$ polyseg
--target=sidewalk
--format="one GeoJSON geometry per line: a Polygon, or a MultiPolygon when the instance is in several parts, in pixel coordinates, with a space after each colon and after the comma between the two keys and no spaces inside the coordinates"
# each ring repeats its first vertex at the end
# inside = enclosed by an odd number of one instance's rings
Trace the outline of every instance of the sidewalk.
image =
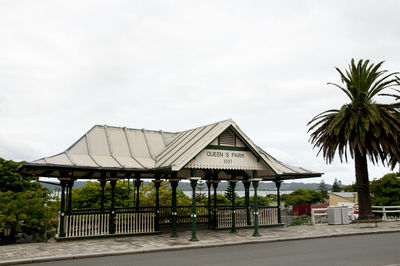
{"type": "Polygon", "coordinates": [[[201,241],[195,242],[188,242],[192,232],[187,231],[183,232],[178,232],[179,238],[171,238],[167,232],[160,235],[155,235],[101,239],[68,241],[62,242],[40,243],[25,244],[0,246],[0,265],[10,265],[26,263],[50,261],[67,259],[117,255],[176,250],[194,248],[201,248],[230,245],[304,239],[352,235],[396,232],[400,232],[400,221],[378,223],[376,228],[363,225],[359,226],[355,224],[345,225],[325,225],[284,227],[268,228],[260,228],[261,237],[252,237],[253,229],[239,229],[237,234],[232,234],[228,231],[216,231],[208,230],[198,231],[197,238],[201,241]]]}

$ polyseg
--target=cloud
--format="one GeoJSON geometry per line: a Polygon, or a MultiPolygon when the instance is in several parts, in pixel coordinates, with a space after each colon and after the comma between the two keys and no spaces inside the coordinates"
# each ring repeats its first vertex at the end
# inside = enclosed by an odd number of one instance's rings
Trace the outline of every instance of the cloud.
{"type": "MultiPolygon", "coordinates": [[[[396,1],[352,1],[319,2],[315,1],[264,2],[260,1],[204,1],[198,2],[176,1],[148,1],[144,2],[120,1],[3,1],[0,6],[0,121],[2,125],[0,135],[0,156],[17,160],[31,160],[63,151],[95,124],[104,124],[172,131],[178,131],[229,118],[233,118],[244,131],[259,145],[281,160],[318,171],[323,171],[327,181],[336,177],[351,184],[354,174],[351,163],[326,165],[309,144],[306,124],[315,115],[327,109],[338,108],[348,101],[343,93],[326,83],[339,81],[335,66],[345,69],[351,58],[371,58],[374,62],[386,60],[385,67],[392,71],[400,70],[400,64],[398,27],[400,20],[397,14],[400,4],[396,1]]],[[[389,170],[381,167],[370,167],[371,176],[380,175],[389,170]]]]}

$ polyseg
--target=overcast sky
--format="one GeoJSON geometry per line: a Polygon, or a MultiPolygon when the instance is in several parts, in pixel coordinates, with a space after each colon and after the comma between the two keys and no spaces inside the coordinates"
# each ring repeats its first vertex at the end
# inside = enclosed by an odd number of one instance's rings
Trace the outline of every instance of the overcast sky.
{"type": "MultiPolygon", "coordinates": [[[[348,103],[345,94],[326,82],[341,82],[334,67],[346,68],[351,59],[370,59],[375,62],[385,61],[384,68],[392,72],[400,70],[400,1],[186,1],[54,1],[34,1],[0,0],[0,158],[30,161],[64,151],[95,124],[102,124],[169,131],[179,131],[230,118],[258,145],[281,161],[324,173],[324,181],[331,184],[336,177],[346,184],[355,182],[353,160],[346,165],[337,159],[328,166],[308,141],[307,122],[318,113],[348,103]]],[[[391,169],[369,165],[370,178],[380,177],[391,169]]],[[[320,179],[310,179],[306,182],[319,182],[320,179]]]]}

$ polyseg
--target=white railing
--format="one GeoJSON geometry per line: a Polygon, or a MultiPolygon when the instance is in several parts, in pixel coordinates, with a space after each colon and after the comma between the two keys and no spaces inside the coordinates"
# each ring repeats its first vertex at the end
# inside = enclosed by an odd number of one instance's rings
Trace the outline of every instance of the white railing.
{"type": "Polygon", "coordinates": [[[80,215],[72,214],[66,214],[64,217],[64,233],[65,237],[79,237],[94,236],[105,235],[109,234],[109,214],[78,214],[80,215]]]}
{"type": "Polygon", "coordinates": [[[236,209],[235,212],[235,219],[236,227],[243,227],[247,226],[247,213],[246,209],[236,209]]]}
{"type": "MultiPolygon", "coordinates": [[[[390,214],[399,213],[399,217],[397,215],[395,219],[399,219],[400,213],[400,206],[372,206],[371,208],[373,213],[382,213],[382,220],[386,221],[391,220],[394,218],[392,218],[388,215],[390,214]]],[[[327,208],[313,208],[315,209],[311,209],[311,223],[315,225],[315,216],[327,216],[327,208]]],[[[355,220],[354,212],[359,210],[358,209],[358,205],[357,207],[348,206],[349,210],[349,214],[351,218],[351,220],[355,220]]]]}
{"type": "Polygon", "coordinates": [[[115,217],[115,234],[127,234],[146,233],[150,233],[155,232],[155,214],[152,212],[147,212],[143,213],[117,213],[115,217]]]}
{"type": "MultiPolygon", "coordinates": [[[[278,224],[278,208],[260,208],[258,212],[258,225],[267,225],[278,224]]],[[[232,228],[232,210],[218,210],[217,213],[218,228],[232,228]]],[[[248,226],[247,221],[247,214],[246,209],[235,209],[235,215],[236,227],[244,227],[248,226]]],[[[250,225],[254,225],[254,211],[255,210],[251,209],[250,221],[250,225]]]]}
{"type": "MultiPolygon", "coordinates": [[[[371,206],[373,214],[374,213],[382,213],[382,220],[386,221],[391,220],[393,220],[389,217],[388,219],[388,214],[396,213],[400,213],[400,206],[371,206]]],[[[327,216],[327,208],[312,208],[311,211],[311,223],[315,225],[315,216],[327,216]]],[[[358,210],[358,207],[348,206],[349,210],[349,213],[351,220],[354,220],[355,218],[354,214],[355,210],[358,210]]],[[[400,215],[393,219],[398,219],[400,215]]]]}
{"type": "MultiPolygon", "coordinates": [[[[400,215],[400,206],[372,206],[372,212],[375,213],[382,213],[382,220],[387,221],[393,219],[388,218],[388,214],[397,213],[400,215]]],[[[397,215],[395,219],[399,219],[397,215]]]]}
{"type": "Polygon", "coordinates": [[[217,213],[217,224],[218,228],[228,228],[232,227],[232,210],[218,210],[217,213]]]}
{"type": "Polygon", "coordinates": [[[312,225],[315,225],[315,216],[325,216],[329,215],[327,213],[327,208],[311,208],[311,221],[312,225]]]}
{"type": "MultiPolygon", "coordinates": [[[[218,210],[217,213],[217,224],[218,228],[231,228],[232,226],[232,210],[218,210]]],[[[235,223],[236,227],[243,227],[247,226],[247,218],[246,209],[236,209],[235,212],[235,223]]]]}
{"type": "MultiPolygon", "coordinates": [[[[278,209],[276,208],[261,208],[260,210],[259,208],[258,221],[259,225],[267,225],[278,224],[278,209]]],[[[252,221],[254,221],[254,218],[252,218],[252,221]]]]}

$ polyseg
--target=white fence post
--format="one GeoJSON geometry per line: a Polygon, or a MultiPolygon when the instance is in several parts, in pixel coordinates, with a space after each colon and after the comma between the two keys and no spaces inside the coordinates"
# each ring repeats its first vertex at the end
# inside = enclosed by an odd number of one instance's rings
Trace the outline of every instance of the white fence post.
{"type": "Polygon", "coordinates": [[[383,220],[385,220],[386,222],[387,218],[386,210],[385,206],[382,207],[383,215],[383,220]]]}
{"type": "Polygon", "coordinates": [[[314,210],[315,209],[311,208],[311,224],[314,225],[315,225],[315,219],[314,210]]]}

